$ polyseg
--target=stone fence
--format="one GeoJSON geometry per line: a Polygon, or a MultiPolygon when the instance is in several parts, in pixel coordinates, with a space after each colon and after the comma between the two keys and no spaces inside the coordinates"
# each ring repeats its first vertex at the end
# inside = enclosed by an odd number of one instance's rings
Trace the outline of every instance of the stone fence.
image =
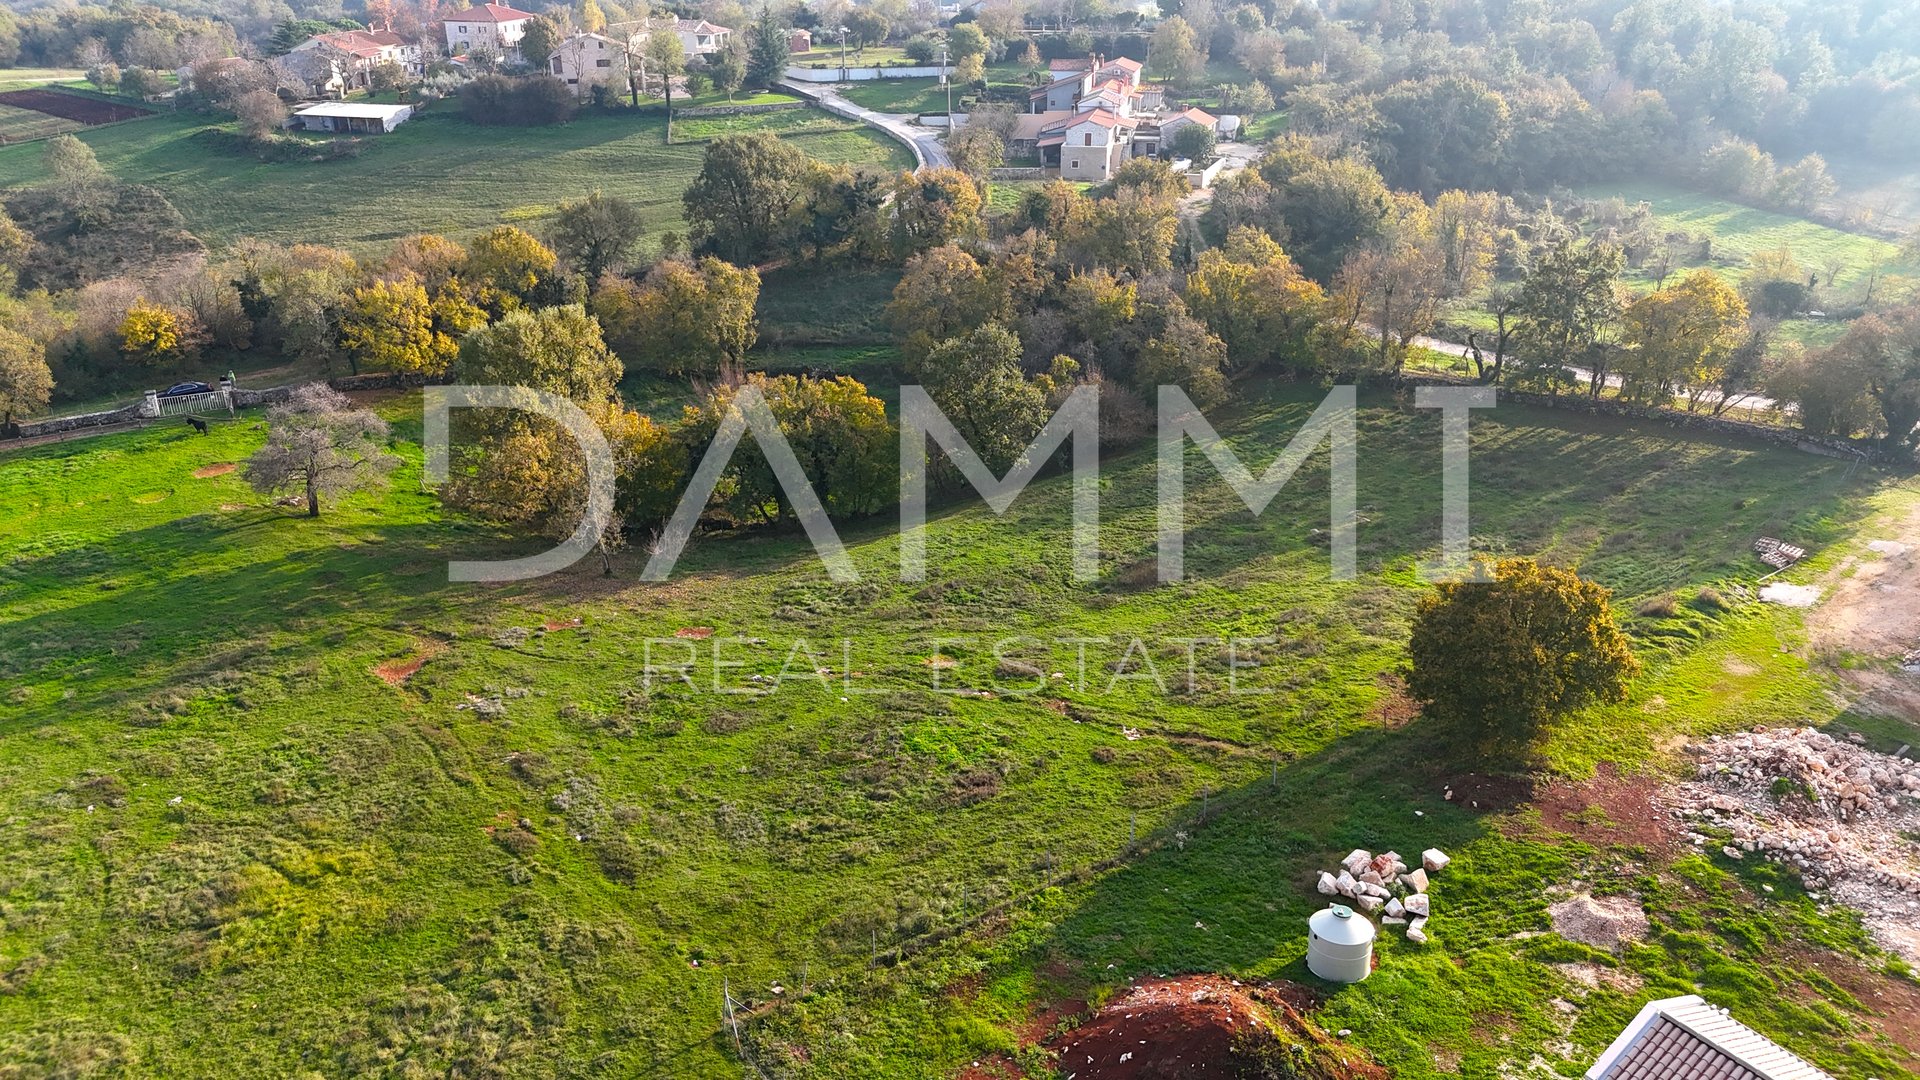
{"type": "Polygon", "coordinates": [[[1048,170],[1042,167],[1004,167],[989,169],[988,180],[1011,181],[1048,180],[1048,170]]]}
{"type": "MultiPolygon", "coordinates": [[[[1583,392],[1555,395],[1499,388],[1500,401],[1614,417],[1707,433],[1751,439],[1845,460],[1862,461],[1910,469],[1920,464],[1920,456],[1887,451],[1877,443],[1841,437],[1812,435],[1802,430],[1668,408],[1638,405],[1607,399],[1594,399],[1583,392]]],[[[1478,386],[1474,381],[1423,373],[1406,375],[1402,381],[1409,385],[1478,386]]]]}
{"type": "MultiPolygon", "coordinates": [[[[163,398],[155,391],[146,391],[141,400],[119,408],[18,423],[0,431],[0,441],[27,439],[88,429],[118,426],[201,412],[228,411],[272,405],[287,400],[300,383],[252,390],[240,387],[223,377],[215,391],[181,398],[163,398]],[[176,404],[192,403],[188,408],[174,408],[176,404]]],[[[391,372],[344,376],[328,380],[329,387],[342,392],[393,389],[414,389],[448,380],[443,376],[391,372]]]]}

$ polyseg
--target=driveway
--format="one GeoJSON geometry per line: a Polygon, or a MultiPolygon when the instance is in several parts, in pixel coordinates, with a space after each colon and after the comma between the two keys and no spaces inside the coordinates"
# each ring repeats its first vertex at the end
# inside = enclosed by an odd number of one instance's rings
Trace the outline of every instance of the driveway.
{"type": "Polygon", "coordinates": [[[919,169],[953,166],[942,139],[936,132],[913,123],[910,115],[881,113],[855,105],[827,86],[786,82],[781,84],[781,89],[812,99],[822,108],[837,115],[858,120],[880,130],[906,145],[914,154],[919,169]]]}

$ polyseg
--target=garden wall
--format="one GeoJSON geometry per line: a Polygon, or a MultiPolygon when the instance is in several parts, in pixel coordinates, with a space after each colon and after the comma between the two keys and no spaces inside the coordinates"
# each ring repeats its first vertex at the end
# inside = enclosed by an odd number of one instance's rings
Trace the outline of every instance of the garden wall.
{"type": "Polygon", "coordinates": [[[923,78],[938,77],[951,69],[935,65],[922,66],[876,67],[851,67],[843,68],[836,66],[820,68],[789,66],[785,73],[787,78],[808,83],[829,83],[911,78],[923,78]]]}

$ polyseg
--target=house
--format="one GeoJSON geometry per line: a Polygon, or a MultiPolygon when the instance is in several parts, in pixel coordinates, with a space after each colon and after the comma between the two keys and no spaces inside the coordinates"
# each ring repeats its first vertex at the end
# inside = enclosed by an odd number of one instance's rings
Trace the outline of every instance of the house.
{"type": "Polygon", "coordinates": [[[1036,113],[1072,111],[1080,97],[1092,88],[1092,73],[1082,71],[1065,75],[1044,86],[1037,87],[1030,92],[1030,112],[1036,113]]]}
{"type": "Polygon", "coordinates": [[[793,54],[803,54],[813,51],[813,40],[811,32],[806,29],[793,29],[788,36],[788,53],[793,54]]]}
{"type": "Polygon", "coordinates": [[[282,67],[297,74],[316,97],[370,87],[372,70],[384,63],[397,63],[408,75],[419,76],[424,70],[420,46],[386,30],[351,30],[316,35],[297,45],[287,54],[291,61],[282,67]]]}
{"type": "Polygon", "coordinates": [[[393,105],[358,102],[323,102],[294,111],[293,121],[296,126],[308,131],[339,133],[388,133],[411,116],[412,107],[407,105],[393,105]]]}
{"type": "Polygon", "coordinates": [[[517,56],[518,44],[524,33],[527,22],[537,16],[504,5],[487,3],[459,11],[442,19],[448,52],[457,55],[485,49],[505,58],[517,56]]]}
{"type": "Polygon", "coordinates": [[[1076,101],[1073,106],[1076,111],[1087,111],[1103,109],[1123,115],[1132,115],[1132,89],[1122,80],[1115,78],[1104,78],[1076,101]]]}
{"type": "Polygon", "coordinates": [[[690,57],[711,55],[722,51],[729,46],[732,30],[703,20],[675,19],[674,29],[680,38],[685,53],[690,57]]]}
{"type": "Polygon", "coordinates": [[[1695,994],[1649,1002],[1585,1074],[1587,1080],[1835,1080],[1829,1075],[1731,1018],[1726,1011],[1711,1005],[1695,994]]]}
{"type": "Polygon", "coordinates": [[[1098,81],[1117,77],[1131,89],[1141,86],[1144,66],[1141,62],[1124,57],[1118,57],[1110,61],[1096,55],[1090,55],[1084,58],[1056,59],[1049,62],[1049,70],[1056,79],[1070,74],[1083,72],[1092,74],[1098,81]]]}
{"type": "Polygon", "coordinates": [[[1170,146],[1175,135],[1183,128],[1198,126],[1217,133],[1219,125],[1218,119],[1198,107],[1189,107],[1159,120],[1157,136],[1157,146],[1162,148],[1170,146]]]}
{"type": "Polygon", "coordinates": [[[1137,121],[1106,109],[1095,110],[1073,113],[1049,123],[1040,130],[1035,144],[1045,165],[1058,167],[1061,179],[1105,183],[1130,158],[1137,121]]]}
{"type": "Polygon", "coordinates": [[[548,61],[550,74],[564,82],[581,98],[586,97],[595,85],[609,85],[624,93],[628,83],[628,44],[624,41],[596,33],[577,33],[557,43],[548,61]]]}

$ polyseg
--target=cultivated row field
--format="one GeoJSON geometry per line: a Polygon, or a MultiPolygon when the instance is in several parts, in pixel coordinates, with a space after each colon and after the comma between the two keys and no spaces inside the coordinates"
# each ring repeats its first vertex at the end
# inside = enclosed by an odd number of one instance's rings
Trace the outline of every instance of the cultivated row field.
{"type": "MultiPolygon", "coordinates": [[[[831,583],[797,534],[704,538],[668,584],[641,585],[631,559],[516,586],[448,585],[444,562],[528,550],[444,510],[420,486],[417,396],[383,398],[406,463],[392,486],[306,520],[251,493],[233,470],[264,438],[253,416],[200,435],[170,425],[0,455],[0,921],[0,1057],[27,1072],[194,1076],[382,1075],[740,1077],[734,1038],[720,1027],[723,985],[746,1009],[740,1043],[768,1077],[937,1078],[1013,1046],[1040,1007],[1104,999],[1133,975],[1193,971],[1300,978],[1314,873],[1354,847],[1449,850],[1429,947],[1386,939],[1374,978],[1333,992],[1322,1016],[1405,1078],[1500,1075],[1537,1059],[1573,1077],[1635,1012],[1635,990],[1708,991],[1752,1025],[1848,1078],[1913,1076],[1910,1062],[1869,1031],[1861,1001],[1816,971],[1834,952],[1878,958],[1845,912],[1828,916],[1783,873],[1756,860],[1651,852],[1602,812],[1552,824],[1441,768],[1397,685],[1421,559],[1439,543],[1439,420],[1389,395],[1367,395],[1360,415],[1360,579],[1328,580],[1326,462],[1318,454],[1259,519],[1194,463],[1186,584],[1155,586],[1152,452],[1111,459],[1102,470],[1102,580],[1080,585],[1067,576],[1068,485],[1044,480],[1001,519],[974,502],[938,511],[929,529],[928,581],[902,582],[889,521],[844,527],[860,582],[831,583]],[[1654,937],[1615,957],[1550,933],[1546,889],[1576,880],[1645,897],[1654,937]],[[1580,983],[1569,967],[1620,975],[1580,983]]],[[[1629,700],[1570,722],[1548,748],[1555,771],[1581,779],[1603,761],[1644,769],[1681,735],[1840,717],[1829,679],[1799,657],[1799,614],[1751,600],[1753,537],[1787,535],[1818,553],[1795,577],[1831,570],[1874,518],[1914,494],[1825,458],[1504,406],[1474,416],[1474,536],[1482,551],[1539,553],[1614,586],[1648,669],[1629,700]],[[1681,602],[1635,617],[1640,601],[1669,593],[1681,602]]],[[[1213,419],[1249,463],[1271,461],[1318,402],[1305,388],[1247,386],[1247,402],[1213,419]]],[[[620,160],[605,144],[568,151],[582,162],[620,160]]],[[[411,183],[471,193],[444,170],[411,183]]]]}
{"type": "MultiPolygon", "coordinates": [[[[465,236],[505,222],[535,229],[560,203],[598,189],[633,200],[647,219],[649,236],[684,228],[680,195],[700,167],[705,141],[725,133],[774,131],[820,160],[899,170],[912,164],[906,148],[863,126],[810,109],[677,123],[675,145],[666,145],[664,117],[588,114],[567,124],[542,128],[481,127],[464,122],[450,102],[369,143],[356,158],[318,162],[266,162],[227,149],[225,141],[202,136],[208,117],[170,115],[85,133],[106,168],[118,177],[160,188],[180,210],[192,231],[217,249],[246,235],[283,243],[322,243],[365,254],[383,250],[399,237],[420,231],[465,236]]],[[[0,148],[0,187],[41,182],[46,176],[39,146],[0,148]]]]}

